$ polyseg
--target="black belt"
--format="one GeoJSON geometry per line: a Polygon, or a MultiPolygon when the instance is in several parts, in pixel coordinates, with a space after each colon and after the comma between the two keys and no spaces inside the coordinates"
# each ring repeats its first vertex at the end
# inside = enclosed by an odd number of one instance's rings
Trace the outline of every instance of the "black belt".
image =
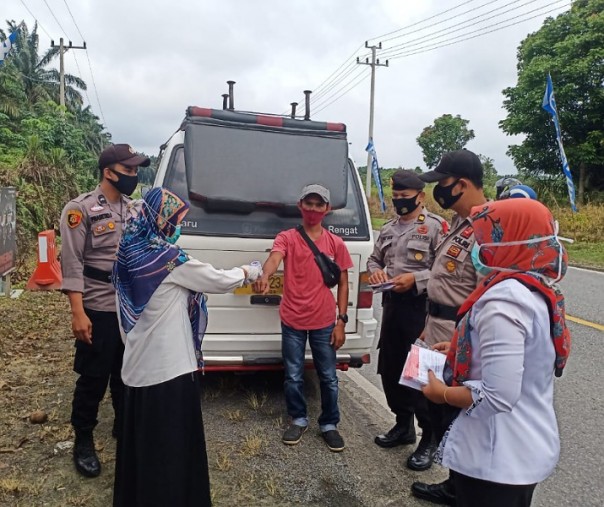
{"type": "Polygon", "coordinates": [[[437,317],[446,320],[456,321],[458,312],[460,307],[456,307],[452,306],[444,305],[428,300],[428,311],[429,315],[437,317]]]}
{"type": "Polygon", "coordinates": [[[425,298],[427,294],[423,293],[418,295],[413,289],[402,293],[398,293],[393,291],[384,291],[382,297],[382,301],[408,301],[417,298],[425,298]]]}
{"type": "Polygon", "coordinates": [[[112,283],[112,272],[102,270],[89,266],[84,265],[83,274],[85,277],[107,283],[112,283]]]}

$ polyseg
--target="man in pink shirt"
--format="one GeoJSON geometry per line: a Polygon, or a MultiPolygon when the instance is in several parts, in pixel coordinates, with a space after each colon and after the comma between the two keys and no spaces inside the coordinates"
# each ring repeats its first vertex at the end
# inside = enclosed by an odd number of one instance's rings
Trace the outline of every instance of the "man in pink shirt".
{"type": "Polygon", "coordinates": [[[318,249],[338,264],[341,272],[337,287],[337,303],[330,288],[325,284],[313,252],[297,228],[286,230],[276,236],[270,255],[263,267],[263,274],[254,287],[257,292],[268,293],[268,278],[275,273],[280,263],[284,261],[284,289],[280,309],[282,325],[282,353],[285,371],[284,389],[287,408],[291,423],[284,433],[282,440],[287,445],[297,445],[308,426],[307,406],[304,394],[304,368],[306,341],[310,344],[314,365],[320,381],[321,401],[321,414],[318,420],[323,437],[330,450],[336,452],[344,450],[344,440],[336,429],[340,418],[338,406],[338,379],[336,373],[336,352],[345,342],[345,327],[348,320],[347,312],[348,294],[348,269],[353,267],[352,259],[342,239],[322,227],[322,219],[330,209],[330,191],[317,183],[305,186],[300,196],[298,206],[302,215],[302,228],[318,249]]]}

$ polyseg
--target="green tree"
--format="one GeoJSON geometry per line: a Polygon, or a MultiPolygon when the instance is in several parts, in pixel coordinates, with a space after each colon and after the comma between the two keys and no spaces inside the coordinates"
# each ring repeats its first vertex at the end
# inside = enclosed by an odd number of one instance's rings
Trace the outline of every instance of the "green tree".
{"type": "Polygon", "coordinates": [[[604,0],[575,0],[569,10],[554,18],[548,18],[540,29],[523,40],[518,49],[518,84],[503,91],[505,97],[504,106],[508,114],[499,126],[509,135],[523,134],[527,136],[521,144],[510,146],[508,151],[519,170],[538,178],[563,179],[554,126],[550,116],[541,106],[546,84],[547,72],[551,73],[561,127],[564,147],[575,182],[579,181],[578,190],[579,203],[584,203],[586,192],[604,191],[604,0]]]}
{"type": "Polygon", "coordinates": [[[483,168],[483,187],[485,195],[490,198],[495,198],[496,191],[495,188],[496,181],[500,178],[495,168],[493,159],[489,157],[479,154],[478,156],[481,161],[483,168]]]}
{"type": "MultiPolygon", "coordinates": [[[[37,22],[30,33],[25,23],[17,26],[14,21],[7,21],[10,34],[19,29],[17,37],[16,46],[11,52],[11,56],[4,62],[9,74],[15,79],[21,81],[23,90],[29,105],[32,106],[39,101],[53,100],[59,103],[59,87],[60,75],[58,70],[46,68],[59,55],[59,49],[56,47],[48,49],[40,58],[38,54],[39,48],[39,38],[37,32],[37,22]]],[[[87,89],[86,83],[78,77],[70,74],[64,74],[66,106],[70,109],[79,109],[83,102],[82,96],[76,88],[83,90],[87,89]]],[[[0,30],[0,37],[3,41],[6,37],[6,34],[0,30]]]]}
{"type": "MultiPolygon", "coordinates": [[[[41,58],[38,54],[37,26],[30,33],[25,25],[20,25],[16,44],[0,70],[0,186],[13,186],[17,188],[17,230],[18,256],[16,282],[29,276],[27,258],[34,250],[37,232],[57,225],[62,208],[69,199],[94,187],[98,180],[98,155],[111,137],[89,107],[82,108],[81,97],[75,87],[85,90],[86,84],[78,78],[66,76],[66,108],[59,106],[58,83],[58,71],[47,68],[57,51],[47,51],[41,58]]],[[[8,33],[14,32],[16,27],[14,22],[8,22],[8,33]]],[[[0,41],[7,36],[0,30],[0,41]]]]}
{"type": "Polygon", "coordinates": [[[422,150],[424,161],[429,168],[435,167],[444,153],[455,150],[462,149],[469,141],[475,137],[473,129],[468,129],[469,121],[464,119],[459,115],[445,114],[434,120],[434,124],[425,128],[417,139],[418,144],[422,150]]]}

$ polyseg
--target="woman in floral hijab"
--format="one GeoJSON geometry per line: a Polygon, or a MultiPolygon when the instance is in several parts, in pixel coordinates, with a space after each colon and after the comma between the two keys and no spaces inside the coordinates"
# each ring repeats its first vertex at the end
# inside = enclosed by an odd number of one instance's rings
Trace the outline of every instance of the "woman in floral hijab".
{"type": "Polygon", "coordinates": [[[440,444],[436,459],[453,471],[458,506],[530,506],[535,486],[553,472],[558,460],[560,447],[558,429],[553,404],[553,376],[560,376],[570,351],[570,337],[565,320],[564,299],[556,284],[566,273],[567,255],[557,236],[557,225],[548,209],[537,201],[524,199],[491,202],[471,209],[476,241],[471,259],[485,278],[462,306],[458,314],[458,325],[448,353],[443,384],[430,373],[430,381],[423,393],[434,403],[445,403],[461,409],[440,444]]]}
{"type": "Polygon", "coordinates": [[[197,370],[202,365],[201,344],[207,319],[203,292],[223,293],[255,280],[259,274],[258,269],[245,266],[228,270],[220,270],[192,258],[174,244],[179,234],[180,226],[189,206],[182,198],[164,188],[151,189],[142,201],[134,201],[120,242],[113,274],[119,306],[119,315],[125,347],[121,377],[125,383],[122,436],[118,442],[113,506],[127,507],[140,506],[174,507],[207,506],[211,505],[208,469],[197,370]]]}

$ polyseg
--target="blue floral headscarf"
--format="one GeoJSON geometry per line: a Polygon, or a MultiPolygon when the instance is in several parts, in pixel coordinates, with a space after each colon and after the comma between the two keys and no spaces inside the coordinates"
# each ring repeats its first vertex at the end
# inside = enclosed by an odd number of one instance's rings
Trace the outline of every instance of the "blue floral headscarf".
{"type": "MultiPolygon", "coordinates": [[[[173,269],[188,261],[189,257],[181,248],[169,243],[166,238],[173,235],[189,208],[189,204],[171,191],[161,188],[152,188],[142,201],[134,201],[130,205],[131,216],[127,219],[125,228],[118,247],[117,258],[113,270],[113,282],[118,295],[121,326],[126,334],[133,329],[156,289],[173,269]]],[[[198,361],[201,367],[201,342],[207,322],[207,314],[203,294],[192,292],[189,301],[189,315],[192,324],[194,344],[198,361]]]]}

